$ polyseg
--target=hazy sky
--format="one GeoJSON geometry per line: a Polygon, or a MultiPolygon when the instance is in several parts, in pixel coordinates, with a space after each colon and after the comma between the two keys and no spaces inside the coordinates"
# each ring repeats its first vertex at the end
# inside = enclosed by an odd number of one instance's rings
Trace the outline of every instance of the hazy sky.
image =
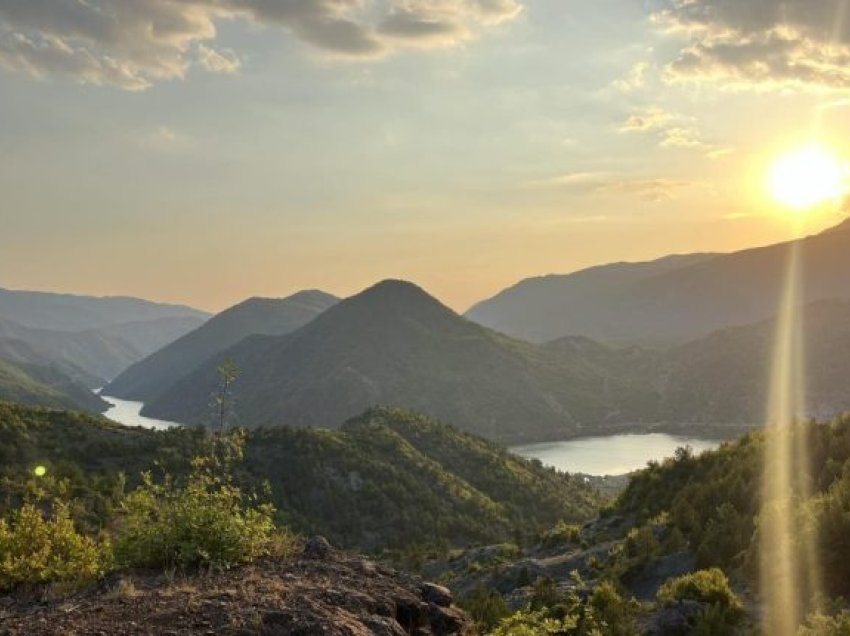
{"type": "MultiPolygon", "coordinates": [[[[645,259],[673,252],[730,250],[789,237],[789,220],[766,195],[764,174],[774,158],[816,137],[841,157],[850,154],[850,8],[849,0],[288,0],[0,0],[0,287],[134,295],[218,310],[251,295],[281,296],[307,287],[346,295],[388,276],[414,280],[458,310],[525,277],[617,260],[645,259]]],[[[811,230],[840,221],[839,205],[832,204],[811,215],[811,230]]]]}

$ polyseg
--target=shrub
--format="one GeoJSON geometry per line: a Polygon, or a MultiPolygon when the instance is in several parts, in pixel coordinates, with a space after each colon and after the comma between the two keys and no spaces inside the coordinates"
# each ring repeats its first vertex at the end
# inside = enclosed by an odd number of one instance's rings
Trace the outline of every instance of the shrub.
{"type": "Polygon", "coordinates": [[[569,616],[562,619],[550,618],[545,611],[526,610],[518,612],[502,620],[491,636],[557,636],[570,633],[577,628],[577,617],[569,616]]]}
{"type": "Polygon", "coordinates": [[[578,544],[581,540],[581,527],[577,525],[568,523],[561,521],[553,528],[542,534],[540,538],[540,542],[542,546],[548,548],[558,546],[565,544],[578,544]]]}
{"type": "Polygon", "coordinates": [[[511,613],[501,594],[494,590],[489,590],[480,585],[469,594],[459,601],[459,605],[465,610],[483,632],[486,633],[493,629],[497,624],[511,613]]]}
{"type": "Polygon", "coordinates": [[[253,560],[269,553],[274,544],[273,508],[268,505],[252,505],[247,496],[226,477],[219,477],[220,464],[208,457],[193,462],[193,471],[184,486],[179,486],[168,475],[157,484],[150,473],[144,474],[141,486],[126,497],[121,506],[120,522],[115,545],[115,556],[120,565],[128,567],[173,568],[202,567],[223,568],[253,560]]]}
{"type": "Polygon", "coordinates": [[[597,633],[609,636],[630,636],[639,633],[636,621],[640,608],[639,603],[633,599],[624,599],[610,582],[604,582],[597,587],[589,598],[583,633],[593,634],[597,633]]]}
{"type": "Polygon", "coordinates": [[[722,607],[742,612],[742,606],[731,587],[725,574],[718,567],[694,572],[680,577],[671,579],[664,583],[657,593],[657,601],[664,606],[671,606],[682,600],[691,600],[712,605],[716,604],[722,607]]]}
{"type": "Polygon", "coordinates": [[[803,625],[798,631],[798,636],[850,636],[850,613],[846,610],[831,616],[818,613],[809,616],[803,625]]]}
{"type": "Polygon", "coordinates": [[[50,517],[46,517],[36,505],[28,503],[10,514],[10,521],[0,520],[0,589],[8,590],[23,584],[33,584],[53,582],[80,582],[97,578],[107,570],[110,562],[109,544],[100,544],[92,538],[81,535],[76,531],[67,503],[53,503],[50,517]]]}

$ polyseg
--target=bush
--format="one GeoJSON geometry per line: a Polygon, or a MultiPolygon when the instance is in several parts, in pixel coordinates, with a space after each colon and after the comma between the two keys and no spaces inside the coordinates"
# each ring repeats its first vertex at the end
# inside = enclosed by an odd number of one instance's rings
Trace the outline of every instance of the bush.
{"type": "Polygon", "coordinates": [[[639,633],[636,621],[640,608],[639,603],[633,599],[624,599],[610,582],[604,582],[594,590],[588,601],[589,610],[586,614],[584,629],[583,633],[593,634],[597,633],[609,636],[630,636],[639,633]]]}
{"type": "Polygon", "coordinates": [[[682,600],[691,600],[712,605],[716,604],[733,610],[742,611],[743,607],[733,591],[725,574],[718,568],[697,571],[680,577],[671,579],[664,583],[657,593],[657,601],[664,606],[672,606],[682,600]]]}
{"type": "Polygon", "coordinates": [[[459,601],[459,606],[463,608],[476,623],[482,632],[486,633],[493,629],[497,624],[511,613],[501,594],[494,590],[487,589],[480,585],[468,595],[459,601]]]}
{"type": "Polygon", "coordinates": [[[581,540],[581,528],[579,525],[571,524],[561,521],[553,528],[543,533],[540,537],[540,542],[543,547],[548,548],[559,546],[566,544],[578,544],[581,540]]]}
{"type": "Polygon", "coordinates": [[[184,486],[180,487],[167,475],[161,483],[156,483],[150,473],[144,474],[141,486],[126,497],[122,504],[118,532],[115,544],[115,554],[118,564],[127,567],[173,568],[202,567],[222,568],[251,561],[270,552],[274,544],[274,509],[269,505],[249,505],[248,497],[226,477],[220,477],[216,474],[229,474],[214,457],[195,459],[192,472],[184,486]]]}
{"type": "Polygon", "coordinates": [[[526,610],[518,612],[503,620],[490,636],[557,636],[570,633],[577,628],[577,618],[570,616],[561,619],[550,618],[545,611],[526,610]]]}
{"type": "Polygon", "coordinates": [[[798,631],[798,636],[850,636],[850,612],[843,611],[835,615],[830,616],[819,613],[816,613],[808,617],[805,623],[798,631]]]}
{"type": "Polygon", "coordinates": [[[55,503],[52,507],[52,513],[47,519],[37,505],[28,503],[10,514],[10,521],[0,520],[0,589],[9,590],[24,584],[64,582],[80,582],[97,578],[107,570],[110,562],[109,544],[100,544],[93,539],[80,534],[76,531],[67,503],[55,503]]]}

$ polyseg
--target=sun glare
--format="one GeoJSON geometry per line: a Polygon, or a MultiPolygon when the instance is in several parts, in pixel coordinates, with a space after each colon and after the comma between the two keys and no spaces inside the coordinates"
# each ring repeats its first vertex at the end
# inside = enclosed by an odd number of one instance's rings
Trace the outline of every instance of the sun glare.
{"type": "Polygon", "coordinates": [[[837,199],[847,192],[848,178],[847,169],[838,158],[823,148],[812,146],[788,154],[778,159],[772,166],[769,185],[772,196],[782,205],[796,211],[805,211],[827,201],[837,199]]]}

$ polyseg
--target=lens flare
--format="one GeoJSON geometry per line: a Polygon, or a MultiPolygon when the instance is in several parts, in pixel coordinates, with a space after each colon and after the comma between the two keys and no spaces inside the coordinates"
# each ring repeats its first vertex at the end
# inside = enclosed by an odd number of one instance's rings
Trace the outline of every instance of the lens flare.
{"type": "Polygon", "coordinates": [[[802,284],[803,262],[802,242],[791,242],[789,249],[787,269],[777,325],[775,350],[768,407],[768,426],[762,489],[763,505],[759,528],[761,593],[764,609],[764,633],[779,636],[794,636],[810,600],[820,594],[820,567],[818,562],[816,537],[802,530],[798,511],[800,502],[811,496],[808,433],[807,427],[803,423],[805,416],[805,366],[803,346],[802,284]]]}

